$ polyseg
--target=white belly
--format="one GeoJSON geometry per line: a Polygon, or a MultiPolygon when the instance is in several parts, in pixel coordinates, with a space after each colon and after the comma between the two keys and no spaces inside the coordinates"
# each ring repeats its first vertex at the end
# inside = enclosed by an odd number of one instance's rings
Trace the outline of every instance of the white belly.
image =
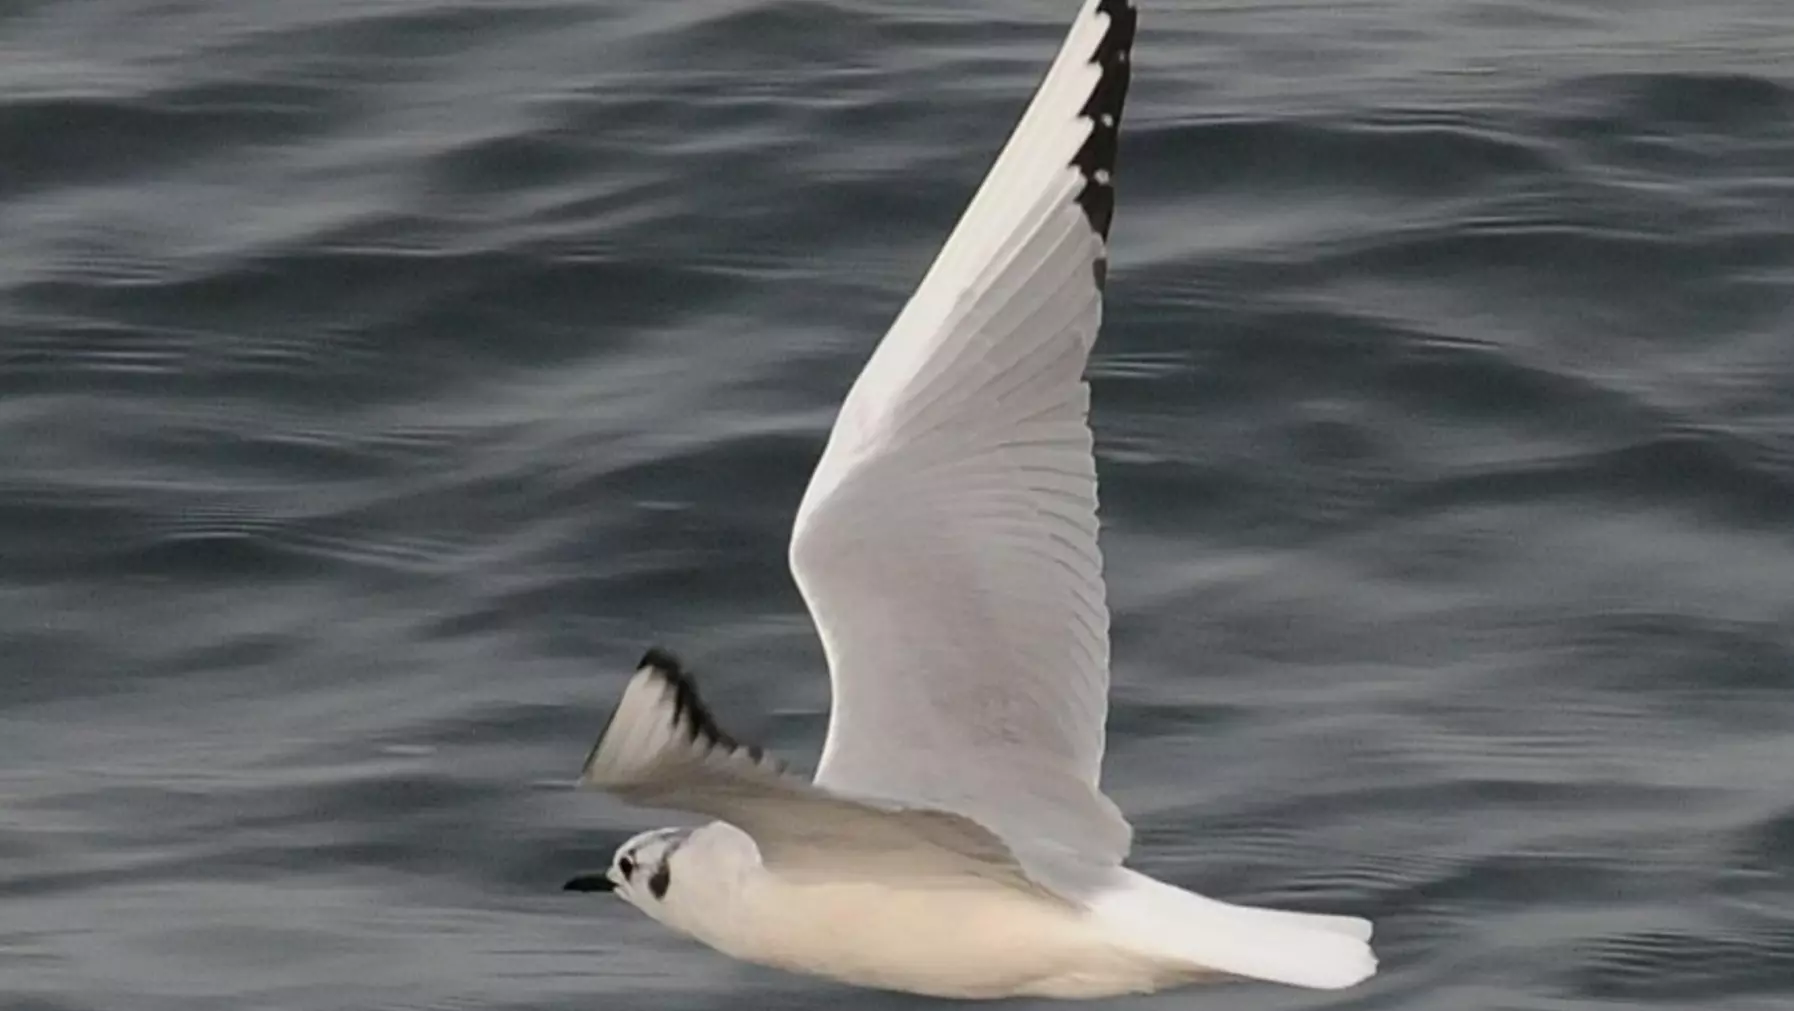
{"type": "Polygon", "coordinates": [[[902,890],[867,882],[798,885],[761,877],[726,937],[700,932],[698,938],[734,957],[791,971],[820,975],[861,986],[956,998],[993,998],[1018,995],[1075,998],[1146,992],[1201,976],[1200,972],[1120,948],[1104,937],[1090,917],[1075,909],[1020,892],[969,881],[965,887],[925,891],[902,890]]]}

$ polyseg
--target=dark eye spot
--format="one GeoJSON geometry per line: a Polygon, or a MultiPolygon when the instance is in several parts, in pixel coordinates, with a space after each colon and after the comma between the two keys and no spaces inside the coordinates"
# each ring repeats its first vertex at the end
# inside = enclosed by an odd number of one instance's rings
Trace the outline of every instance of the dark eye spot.
{"type": "Polygon", "coordinates": [[[670,886],[670,861],[663,861],[649,880],[649,889],[655,899],[660,900],[664,899],[670,886]]]}
{"type": "Polygon", "coordinates": [[[618,869],[625,878],[629,878],[633,875],[635,868],[635,864],[631,857],[625,856],[618,860],[618,869]]]}

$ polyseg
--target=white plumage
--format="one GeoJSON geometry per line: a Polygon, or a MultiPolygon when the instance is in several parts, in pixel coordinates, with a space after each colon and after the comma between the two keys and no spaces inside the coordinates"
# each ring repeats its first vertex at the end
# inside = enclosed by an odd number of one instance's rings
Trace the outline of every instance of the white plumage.
{"type": "Polygon", "coordinates": [[[1095,221],[1080,199],[1087,188],[1107,189],[1076,163],[1088,144],[1111,169],[1136,15],[1122,4],[1089,3],[1075,23],[1035,98],[942,251],[851,389],[798,513],[791,546],[791,566],[823,640],[832,676],[833,710],[816,782],[839,789],[931,804],[974,817],[1022,849],[1039,840],[1096,864],[1118,863],[1128,852],[1130,829],[1099,788],[1108,692],[1108,616],[1097,537],[1096,484],[1084,368],[1099,328],[1110,194],[1095,221]],[[1106,125],[1083,113],[1108,76],[1106,125]],[[905,760],[890,760],[898,741],[905,760]]]}
{"type": "Polygon", "coordinates": [[[1125,869],[1130,827],[1100,788],[1108,689],[1109,642],[1085,367],[1100,324],[1115,157],[1137,15],[1130,0],[1087,0],[1037,94],[944,248],[850,390],[796,518],[789,561],[828,655],[834,706],[815,781],[806,783],[720,729],[675,658],[655,650],[644,659],[585,766],[583,780],[639,804],[700,812],[721,820],[694,832],[648,832],[622,847],[608,872],[574,879],[569,888],[614,890],[658,919],[736,957],[867,985],[954,997],[1097,996],[1233,975],[1322,988],[1348,986],[1375,972],[1366,920],[1229,906],[1125,869]]]}

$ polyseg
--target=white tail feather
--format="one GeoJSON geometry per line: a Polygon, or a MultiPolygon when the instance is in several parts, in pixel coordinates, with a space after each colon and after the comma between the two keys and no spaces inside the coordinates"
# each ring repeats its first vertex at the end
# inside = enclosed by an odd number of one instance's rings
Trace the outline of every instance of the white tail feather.
{"type": "Polygon", "coordinates": [[[1089,908],[1122,943],[1141,953],[1217,973],[1317,989],[1340,989],[1357,983],[1376,973],[1377,961],[1367,942],[1373,926],[1362,919],[1238,906],[1214,900],[1129,871],[1119,886],[1096,897],[1089,908]]]}
{"type": "Polygon", "coordinates": [[[1283,926],[1322,931],[1344,935],[1359,941],[1368,942],[1373,935],[1373,924],[1368,920],[1357,917],[1313,913],[1234,905],[1216,902],[1240,915],[1283,926]]]}

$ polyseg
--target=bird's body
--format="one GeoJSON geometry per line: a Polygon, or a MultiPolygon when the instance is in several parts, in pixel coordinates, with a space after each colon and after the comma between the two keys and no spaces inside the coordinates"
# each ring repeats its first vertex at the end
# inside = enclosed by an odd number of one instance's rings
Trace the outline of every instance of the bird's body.
{"type": "Polygon", "coordinates": [[[608,870],[569,881],[569,889],[613,891],[661,922],[741,960],[873,987],[947,997],[1098,997],[1234,976],[1325,989],[1352,985],[1376,971],[1365,919],[1227,905],[1125,868],[1132,830],[1100,785],[1109,681],[1108,615],[1096,524],[1096,481],[1084,370],[1099,327],[1113,199],[1112,177],[1137,15],[1130,0],[1087,0],[1041,88],[933,266],[848,394],[795,521],[789,561],[827,653],[835,701],[820,764],[808,782],[721,729],[678,660],[656,649],[645,655],[587,761],[581,780],[637,804],[698,812],[719,820],[696,830],[652,830],[625,843],[608,870]]]}
{"type": "Polygon", "coordinates": [[[1353,918],[1259,910],[1216,902],[1123,868],[1084,905],[971,877],[920,886],[855,875],[785,876],[765,869],[751,838],[730,824],[717,822],[675,837],[680,841],[665,858],[670,880],[659,899],[641,906],[653,918],[737,959],[862,986],[952,998],[1042,997],[1085,998],[1144,992],[1225,977],[1201,959],[1206,933],[1223,930],[1241,947],[1267,941],[1274,946],[1255,949],[1290,976],[1317,985],[1336,985],[1343,976],[1328,974],[1328,959],[1350,963],[1369,934],[1368,923],[1353,918]]]}
{"type": "Polygon", "coordinates": [[[1192,974],[1190,969],[1109,942],[1092,913],[1042,895],[972,879],[922,887],[899,886],[871,877],[788,878],[764,869],[749,837],[725,823],[714,823],[697,830],[677,854],[673,886],[649,915],[735,958],[790,971],[822,975],[859,986],[962,998],[1015,996],[1084,997],[1154,989],[1192,974]]]}

